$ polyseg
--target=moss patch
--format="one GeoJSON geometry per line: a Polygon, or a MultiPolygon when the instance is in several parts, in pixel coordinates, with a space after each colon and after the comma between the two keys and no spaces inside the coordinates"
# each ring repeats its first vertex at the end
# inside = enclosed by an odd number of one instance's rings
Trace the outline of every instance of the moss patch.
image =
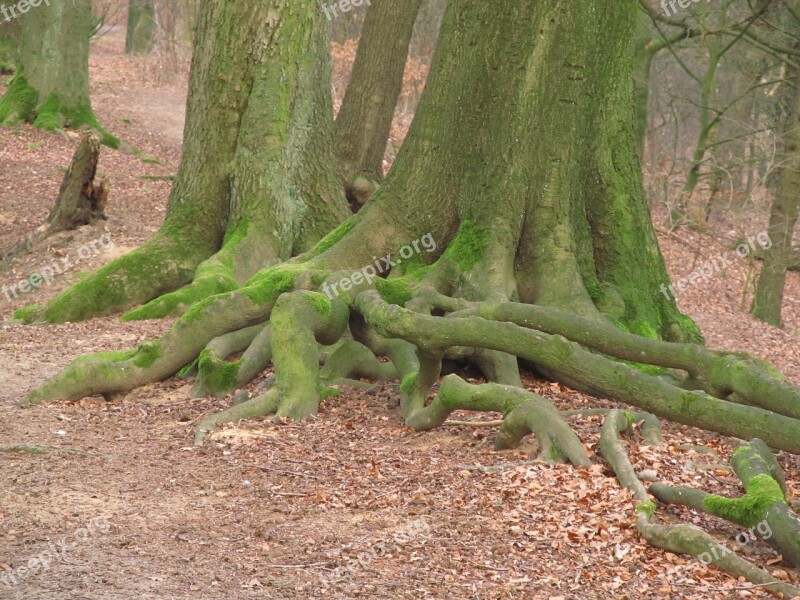
{"type": "Polygon", "coordinates": [[[402,393],[409,394],[413,391],[416,386],[418,375],[417,371],[406,375],[401,381],[400,390],[402,393]]]}
{"type": "Polygon", "coordinates": [[[263,270],[253,276],[240,291],[257,305],[262,306],[275,301],[280,294],[292,290],[294,286],[294,280],[309,268],[303,264],[285,264],[263,270]]]}
{"type": "Polygon", "coordinates": [[[199,371],[203,379],[203,383],[208,391],[214,394],[227,392],[236,388],[238,384],[237,378],[240,365],[240,361],[231,362],[214,360],[214,356],[210,350],[206,349],[201,352],[198,361],[199,371]]]}
{"type": "Polygon", "coordinates": [[[472,220],[466,218],[461,224],[455,237],[448,246],[445,255],[455,261],[463,271],[468,271],[482,260],[487,244],[488,230],[477,226],[472,220]]]}
{"type": "Polygon", "coordinates": [[[708,511],[720,517],[748,528],[752,527],[762,520],[766,509],[776,503],[787,503],[777,482],[770,476],[766,474],[760,474],[753,477],[750,482],[745,495],[740,498],[732,499],[711,495],[704,500],[703,505],[708,511]]]}
{"type": "Polygon", "coordinates": [[[332,310],[331,301],[323,293],[307,291],[303,293],[303,298],[313,306],[319,314],[326,317],[330,315],[332,310]]]}

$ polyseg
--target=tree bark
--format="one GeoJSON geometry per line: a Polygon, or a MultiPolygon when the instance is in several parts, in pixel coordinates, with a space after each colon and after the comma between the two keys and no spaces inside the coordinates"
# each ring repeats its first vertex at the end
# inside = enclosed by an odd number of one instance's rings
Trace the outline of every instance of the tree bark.
{"type": "Polygon", "coordinates": [[[375,188],[383,179],[383,160],[395,110],[402,87],[404,70],[409,46],[421,0],[374,0],[366,16],[350,80],[335,124],[338,156],[348,198],[355,210],[364,205],[375,188]]]}
{"type": "Polygon", "coordinates": [[[152,49],[155,26],[155,0],[129,0],[128,5],[128,12],[126,36],[126,54],[142,55],[150,53],[152,49]]]}
{"type": "Polygon", "coordinates": [[[785,157],[781,164],[778,182],[771,210],[768,232],[772,247],[763,253],[763,263],[756,285],[756,289],[751,308],[752,315],[773,326],[782,327],[781,312],[787,271],[793,263],[797,261],[797,255],[792,246],[794,231],[800,212],[800,142],[800,70],[793,63],[787,67],[787,79],[794,88],[793,98],[784,133],[785,157]]]}
{"type": "Polygon", "coordinates": [[[18,69],[0,103],[0,124],[24,120],[46,130],[87,127],[98,131],[104,144],[117,148],[120,142],[98,124],[90,104],[88,66],[90,33],[92,25],[91,0],[51,0],[36,7],[30,5],[26,14],[20,15],[21,39],[18,69]]]}

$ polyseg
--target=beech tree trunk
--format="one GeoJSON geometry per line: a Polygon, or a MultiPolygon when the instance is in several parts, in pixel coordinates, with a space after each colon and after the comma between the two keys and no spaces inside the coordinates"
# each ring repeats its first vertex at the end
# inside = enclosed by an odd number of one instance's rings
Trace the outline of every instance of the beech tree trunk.
{"type": "Polygon", "coordinates": [[[155,25],[155,0],[129,0],[128,5],[128,11],[126,37],[126,54],[142,55],[148,54],[152,48],[155,25]]]}
{"type": "Polygon", "coordinates": [[[779,177],[772,206],[768,232],[773,247],[763,253],[763,265],[756,284],[756,289],[750,313],[773,326],[782,327],[781,312],[787,271],[796,259],[792,244],[794,231],[800,212],[800,90],[798,86],[800,70],[793,64],[787,68],[787,80],[794,89],[793,98],[785,129],[784,138],[785,158],[781,163],[779,177]]]}
{"type": "Polygon", "coordinates": [[[336,145],[342,176],[349,201],[357,209],[364,205],[375,188],[383,179],[383,160],[397,102],[402,88],[404,69],[416,18],[421,4],[421,0],[374,0],[366,16],[349,84],[336,120],[336,145]]]}
{"type": "Polygon", "coordinates": [[[18,69],[0,103],[0,124],[23,120],[47,130],[88,127],[99,132],[104,144],[116,148],[120,142],[98,124],[90,104],[88,62],[92,16],[90,0],[51,0],[38,6],[28,6],[28,11],[19,17],[21,31],[18,69]]]}

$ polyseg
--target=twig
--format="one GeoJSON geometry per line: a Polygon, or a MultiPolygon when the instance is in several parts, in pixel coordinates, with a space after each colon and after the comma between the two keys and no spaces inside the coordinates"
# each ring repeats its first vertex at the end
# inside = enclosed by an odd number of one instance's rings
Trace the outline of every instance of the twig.
{"type": "Polygon", "coordinates": [[[87,456],[99,456],[108,459],[108,456],[98,453],[86,451],[79,449],[47,445],[25,444],[13,444],[11,445],[0,445],[0,452],[11,453],[24,453],[39,454],[54,453],[73,454],[87,456]]]}

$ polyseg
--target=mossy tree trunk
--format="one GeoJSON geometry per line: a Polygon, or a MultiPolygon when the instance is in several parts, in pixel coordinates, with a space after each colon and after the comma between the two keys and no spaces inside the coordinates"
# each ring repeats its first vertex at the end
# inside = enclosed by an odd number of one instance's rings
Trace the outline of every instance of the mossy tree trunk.
{"type": "Polygon", "coordinates": [[[307,250],[350,214],[332,153],[332,111],[329,86],[330,66],[327,25],[313,0],[288,2],[284,0],[233,2],[219,0],[202,5],[191,72],[182,161],[171,193],[164,225],[147,244],[65,291],[46,306],[29,309],[18,315],[27,320],[72,321],[115,312],[152,301],[126,318],[152,318],[184,312],[191,304],[211,295],[236,289],[266,264],[276,264],[307,250]]]}
{"type": "Polygon", "coordinates": [[[800,69],[792,62],[787,68],[787,80],[793,89],[793,97],[784,132],[784,146],[785,158],[781,162],[779,178],[771,211],[768,234],[773,246],[763,254],[763,265],[756,284],[756,289],[750,312],[756,317],[776,327],[782,327],[781,313],[787,272],[790,265],[795,259],[792,242],[795,228],[800,212],[800,134],[800,69]]]}
{"type": "Polygon", "coordinates": [[[361,208],[383,178],[383,160],[398,98],[402,88],[404,69],[416,18],[421,4],[421,0],[374,0],[366,16],[350,80],[336,122],[337,153],[348,198],[354,208],[361,208]]]}
{"type": "Polygon", "coordinates": [[[148,54],[152,48],[156,21],[155,4],[155,0],[129,0],[128,5],[128,11],[126,37],[126,53],[130,54],[141,55],[148,54]]]}
{"type": "Polygon", "coordinates": [[[47,130],[87,127],[97,130],[101,134],[103,143],[116,148],[119,142],[99,126],[91,107],[89,89],[89,42],[92,25],[91,0],[51,0],[38,6],[28,6],[28,11],[18,17],[21,29],[18,68],[4,96],[0,101],[0,124],[24,120],[47,130]]]}

